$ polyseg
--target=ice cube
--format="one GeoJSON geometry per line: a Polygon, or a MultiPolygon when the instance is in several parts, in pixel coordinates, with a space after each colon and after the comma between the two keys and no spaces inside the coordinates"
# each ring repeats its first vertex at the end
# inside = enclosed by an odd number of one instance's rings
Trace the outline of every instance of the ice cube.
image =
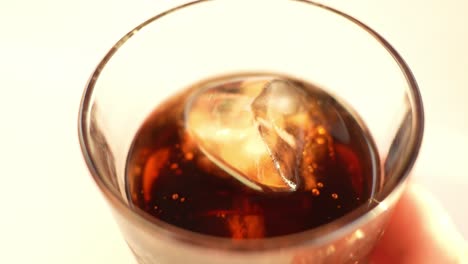
{"type": "Polygon", "coordinates": [[[237,179],[253,189],[289,192],[301,188],[311,189],[315,187],[316,175],[314,171],[323,158],[328,155],[331,138],[322,125],[327,122],[321,108],[320,101],[307,93],[304,88],[284,79],[254,79],[228,85],[222,84],[206,88],[193,95],[186,106],[185,117],[186,125],[189,132],[202,152],[214,163],[237,179]]]}
{"type": "Polygon", "coordinates": [[[307,94],[301,89],[287,81],[283,80],[273,80],[266,85],[262,91],[251,104],[251,108],[254,118],[255,124],[262,139],[279,174],[283,181],[291,190],[295,190],[301,178],[301,163],[302,155],[297,151],[303,152],[305,141],[305,132],[300,126],[304,124],[296,124],[290,120],[307,113],[307,94]]]}

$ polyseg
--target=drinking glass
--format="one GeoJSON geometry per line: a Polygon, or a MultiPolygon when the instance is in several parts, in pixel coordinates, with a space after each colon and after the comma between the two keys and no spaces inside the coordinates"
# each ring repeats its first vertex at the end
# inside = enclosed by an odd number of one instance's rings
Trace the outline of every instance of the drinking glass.
{"type": "Polygon", "coordinates": [[[423,107],[416,82],[408,66],[390,44],[377,33],[353,17],[324,5],[304,0],[203,0],[190,1],[159,14],[136,27],[115,44],[99,64],[90,79],[83,96],[79,117],[79,135],[82,151],[90,172],[109,204],[126,241],[140,263],[224,263],[228,264],[241,263],[363,263],[384,230],[393,208],[402,192],[420,147],[423,131],[423,107]],[[263,72],[284,74],[319,85],[357,112],[375,141],[381,169],[376,174],[378,184],[370,203],[330,223],[308,231],[278,237],[250,240],[234,240],[196,233],[176,227],[152,217],[138,208],[133,208],[126,193],[125,174],[127,155],[136,131],[155,107],[169,97],[194,83],[216,76],[240,72],[263,72]]]}

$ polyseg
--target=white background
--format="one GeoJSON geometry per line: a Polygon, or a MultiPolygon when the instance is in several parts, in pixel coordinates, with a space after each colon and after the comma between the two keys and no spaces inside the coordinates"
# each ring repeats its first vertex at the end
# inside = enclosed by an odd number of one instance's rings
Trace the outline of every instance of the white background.
{"type": "MultiPolygon", "coordinates": [[[[97,0],[66,1],[52,0],[0,1],[0,170],[2,182],[0,186],[1,211],[0,224],[0,263],[134,263],[102,197],[87,171],[81,156],[76,133],[77,113],[82,91],[91,72],[108,49],[125,33],[169,4],[173,5],[181,1],[167,0],[97,0]]],[[[364,0],[322,1],[353,15],[378,31],[392,43],[407,61],[419,82],[426,109],[426,133],[421,155],[414,172],[414,179],[426,185],[443,203],[466,238],[468,237],[468,174],[466,168],[468,161],[468,105],[468,45],[468,2],[463,0],[414,0],[410,1],[398,0],[386,1],[364,0]]]]}

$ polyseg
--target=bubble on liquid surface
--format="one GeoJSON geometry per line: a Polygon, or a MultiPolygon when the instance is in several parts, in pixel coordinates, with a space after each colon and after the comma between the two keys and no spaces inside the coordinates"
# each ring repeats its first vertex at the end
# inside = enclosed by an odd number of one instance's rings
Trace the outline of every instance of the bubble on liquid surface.
{"type": "Polygon", "coordinates": [[[294,191],[300,188],[310,190],[316,187],[318,175],[317,169],[322,162],[333,155],[333,140],[327,129],[326,103],[322,102],[320,97],[313,96],[307,88],[286,79],[272,78],[258,78],[224,84],[215,84],[200,90],[191,97],[186,106],[185,113],[186,127],[200,149],[211,161],[237,179],[253,189],[286,192],[294,191]]]}

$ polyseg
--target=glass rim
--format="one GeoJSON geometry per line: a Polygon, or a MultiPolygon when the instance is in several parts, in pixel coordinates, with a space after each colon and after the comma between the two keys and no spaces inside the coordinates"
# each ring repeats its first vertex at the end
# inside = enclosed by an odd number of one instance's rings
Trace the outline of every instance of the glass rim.
{"type": "Polygon", "coordinates": [[[391,189],[382,199],[379,204],[369,208],[364,204],[334,221],[309,230],[282,236],[258,239],[234,240],[229,238],[217,237],[194,232],[174,226],[156,218],[139,208],[130,208],[128,204],[124,199],[118,189],[104,181],[96,168],[90,149],[89,139],[86,132],[88,127],[88,110],[94,94],[94,88],[100,74],[115,53],[134,35],[140,30],[158,19],[176,11],[200,3],[214,0],[195,0],[184,4],[171,8],[156,15],[142,23],[122,37],[108,52],[100,62],[92,74],[86,85],[79,108],[78,125],[78,134],[82,155],[91,174],[99,188],[106,198],[116,210],[127,217],[132,217],[141,224],[153,230],[158,233],[162,234],[158,239],[174,240],[195,246],[216,249],[236,251],[258,251],[273,250],[285,247],[290,248],[307,245],[322,246],[351,233],[359,227],[372,220],[379,211],[386,206],[385,202],[396,198],[399,191],[404,187],[404,183],[415,162],[421,147],[424,128],[424,114],[422,100],[418,85],[409,67],[404,60],[388,41],[375,31],[359,20],[341,11],[323,4],[308,0],[288,0],[309,4],[342,17],[346,19],[368,33],[391,55],[399,67],[409,87],[408,96],[412,112],[412,129],[410,137],[410,143],[405,147],[410,150],[402,165],[399,179],[391,189]]]}

